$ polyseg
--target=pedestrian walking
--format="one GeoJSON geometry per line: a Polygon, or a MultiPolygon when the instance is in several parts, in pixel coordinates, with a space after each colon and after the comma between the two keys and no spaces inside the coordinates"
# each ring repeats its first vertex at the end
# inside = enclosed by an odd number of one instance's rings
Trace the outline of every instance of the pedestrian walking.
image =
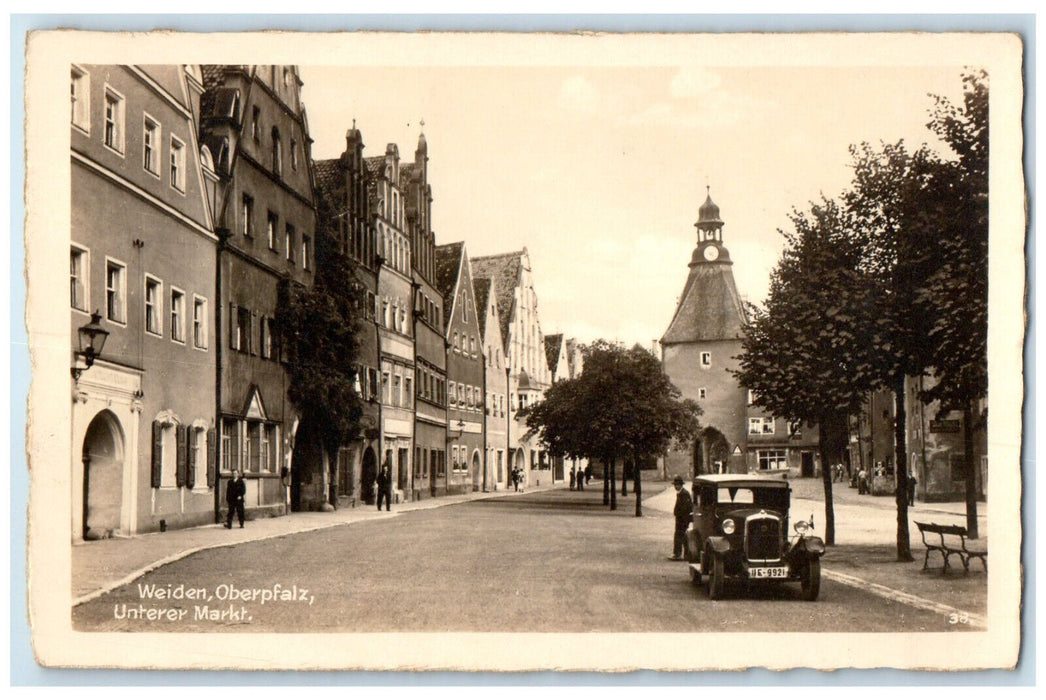
{"type": "Polygon", "coordinates": [[[569,472],[569,488],[571,491],[575,490],[576,474],[575,469],[572,465],[569,472]]]}
{"type": "Polygon", "coordinates": [[[226,493],[226,499],[228,507],[228,511],[225,526],[227,529],[231,529],[233,516],[235,512],[240,528],[244,528],[245,518],[245,503],[246,487],[242,473],[238,470],[234,470],[234,478],[228,482],[226,493]]]}
{"type": "Polygon", "coordinates": [[[377,498],[377,508],[380,512],[382,505],[382,500],[384,497],[386,511],[390,511],[391,495],[391,474],[387,462],[382,468],[377,478],[377,487],[378,491],[377,498]]]}
{"type": "Polygon", "coordinates": [[[915,497],[917,481],[914,471],[908,475],[908,481],[907,485],[908,489],[908,506],[915,506],[915,497]]]}
{"type": "Polygon", "coordinates": [[[867,475],[867,471],[862,467],[857,476],[858,484],[858,494],[863,495],[868,492],[867,475]]]}
{"type": "Polygon", "coordinates": [[[520,470],[517,468],[513,468],[512,473],[512,480],[515,492],[518,492],[519,490],[520,470]]]}
{"type": "Polygon", "coordinates": [[[578,467],[577,474],[576,483],[576,487],[578,491],[583,491],[585,482],[585,475],[583,470],[578,467]]]}
{"type": "Polygon", "coordinates": [[[681,476],[676,476],[673,481],[677,495],[674,509],[675,525],[673,544],[673,552],[670,559],[676,561],[685,559],[689,560],[689,548],[686,539],[686,532],[692,520],[693,501],[690,494],[684,487],[684,481],[681,476]]]}
{"type": "Polygon", "coordinates": [[[592,477],[592,469],[591,465],[588,465],[585,470],[585,483],[587,486],[590,482],[592,477]]]}

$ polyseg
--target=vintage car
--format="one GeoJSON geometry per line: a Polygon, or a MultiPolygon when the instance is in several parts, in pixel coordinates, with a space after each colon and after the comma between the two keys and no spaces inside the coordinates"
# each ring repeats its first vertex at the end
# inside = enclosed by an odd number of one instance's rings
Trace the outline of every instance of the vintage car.
{"type": "Polygon", "coordinates": [[[789,532],[790,485],[786,479],[756,475],[736,474],[700,475],[693,480],[693,526],[687,532],[688,556],[691,580],[697,587],[707,575],[709,598],[721,599],[727,580],[782,582],[800,582],[803,598],[812,601],[817,599],[820,586],[820,558],[825,550],[823,539],[809,534],[813,527],[813,517],[794,523],[794,535],[789,532]]]}

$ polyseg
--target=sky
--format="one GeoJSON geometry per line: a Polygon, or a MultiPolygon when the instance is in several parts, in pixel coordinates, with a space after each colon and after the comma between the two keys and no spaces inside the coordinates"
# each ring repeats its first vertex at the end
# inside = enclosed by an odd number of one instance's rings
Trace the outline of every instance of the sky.
{"type": "Polygon", "coordinates": [[[387,143],[397,143],[402,159],[412,161],[422,121],[428,145],[433,227],[438,245],[463,240],[471,257],[527,248],[531,258],[542,331],[590,341],[599,337],[647,346],[665,332],[687,276],[698,211],[708,192],[719,207],[739,293],[756,304],[764,300],[790,212],[824,195],[837,196],[850,180],[849,144],[898,140],[941,147],[926,127],[934,93],[961,101],[961,67],[738,67],[700,66],[338,67],[301,65],[303,90],[315,160],[338,157],[345,147],[344,135],[355,119],[366,143],[365,155],[382,155],[387,143]]]}

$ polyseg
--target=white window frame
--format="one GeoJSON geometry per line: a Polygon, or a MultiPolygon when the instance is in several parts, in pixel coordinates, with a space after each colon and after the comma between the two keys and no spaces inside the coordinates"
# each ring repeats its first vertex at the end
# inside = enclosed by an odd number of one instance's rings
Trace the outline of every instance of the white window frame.
{"type": "Polygon", "coordinates": [[[784,468],[787,468],[787,450],[779,449],[763,449],[757,450],[756,466],[758,471],[765,471],[782,468],[776,465],[784,464],[784,468]],[[763,466],[764,462],[772,463],[776,466],[763,466]]]}
{"type": "Polygon", "coordinates": [[[160,163],[162,159],[160,148],[162,141],[162,127],[159,121],[147,113],[143,112],[142,127],[142,165],[144,170],[160,180],[160,163]]]}
{"type": "Polygon", "coordinates": [[[164,312],[164,286],[162,280],[150,274],[146,273],[144,276],[143,297],[144,320],[143,327],[144,332],[155,337],[163,337],[163,329],[165,317],[164,312]],[[158,292],[157,297],[155,314],[157,330],[150,330],[150,302],[149,297],[150,283],[154,283],[158,292]]]}
{"type": "Polygon", "coordinates": [[[127,276],[128,272],[126,263],[113,258],[106,257],[105,275],[106,293],[106,307],[105,318],[109,321],[121,326],[126,327],[127,323],[127,276]],[[110,313],[109,296],[111,289],[109,285],[109,271],[111,267],[118,268],[120,273],[119,278],[119,289],[115,290],[118,303],[118,318],[110,313]]]}
{"type": "Polygon", "coordinates": [[[74,64],[71,67],[71,124],[85,134],[90,135],[90,75],[88,71],[81,67],[74,64]]]}
{"type": "Polygon", "coordinates": [[[277,242],[279,218],[278,214],[270,210],[267,213],[267,221],[266,225],[267,239],[269,249],[273,251],[277,251],[277,242]]]}
{"type": "Polygon", "coordinates": [[[698,399],[701,400],[707,399],[707,388],[703,387],[702,387],[698,389],[698,399]]]}
{"type": "Polygon", "coordinates": [[[700,354],[700,363],[702,367],[710,367],[712,364],[712,353],[709,351],[702,351],[700,354]]]}
{"type": "Polygon", "coordinates": [[[755,392],[749,388],[747,391],[747,404],[752,406],[755,402],[755,392]]]}
{"type": "Polygon", "coordinates": [[[775,435],[775,419],[772,417],[749,417],[748,422],[748,434],[753,436],[764,435],[775,435]]]}
{"type": "Polygon", "coordinates": [[[241,228],[242,235],[248,238],[253,237],[254,199],[251,195],[245,192],[241,192],[240,202],[241,228]]]}
{"type": "Polygon", "coordinates": [[[79,307],[73,303],[72,294],[72,284],[73,274],[72,270],[70,271],[71,281],[71,291],[70,306],[74,311],[88,315],[90,314],[90,249],[71,242],[71,258],[75,253],[80,261],[78,278],[80,281],[80,286],[82,290],[81,295],[83,306],[79,307]]]}
{"type": "Polygon", "coordinates": [[[207,350],[209,342],[208,323],[208,303],[207,299],[195,294],[193,296],[193,345],[196,349],[203,350],[207,350]],[[197,307],[202,307],[202,315],[198,317],[197,312],[197,307]],[[199,327],[199,333],[196,332],[199,327]],[[202,344],[199,342],[202,338],[202,344]]]}
{"type": "Polygon", "coordinates": [[[310,269],[310,261],[309,263],[310,255],[309,256],[311,239],[310,235],[303,234],[301,238],[302,246],[302,267],[305,271],[310,269]]]}
{"type": "Polygon", "coordinates": [[[172,490],[177,488],[177,445],[178,425],[173,422],[161,423],[161,450],[160,489],[172,490]]]}
{"type": "Polygon", "coordinates": [[[186,303],[187,295],[184,290],[178,288],[171,285],[170,290],[169,317],[171,322],[170,326],[171,330],[171,340],[182,345],[186,344],[186,314],[187,308],[186,303]],[[176,309],[176,294],[180,303],[180,309],[176,309]],[[175,316],[177,310],[177,324],[175,316]]]}
{"type": "Polygon", "coordinates": [[[185,182],[186,144],[178,138],[172,134],[170,139],[169,166],[171,182],[171,186],[180,193],[185,194],[185,182]]]}
{"type": "Polygon", "coordinates": [[[125,117],[126,103],[125,96],[106,83],[104,90],[103,113],[103,146],[123,158],[125,153],[125,139],[126,121],[125,117]],[[110,97],[114,98],[116,109],[113,118],[113,144],[108,143],[107,134],[110,121],[108,111],[110,97]]]}

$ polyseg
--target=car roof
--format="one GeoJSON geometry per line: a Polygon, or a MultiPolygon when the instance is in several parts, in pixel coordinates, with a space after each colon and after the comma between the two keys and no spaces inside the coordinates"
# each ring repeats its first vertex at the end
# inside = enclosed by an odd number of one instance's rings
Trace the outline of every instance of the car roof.
{"type": "Polygon", "coordinates": [[[769,488],[790,488],[789,482],[783,478],[751,474],[707,474],[694,477],[694,483],[706,485],[769,488]]]}

